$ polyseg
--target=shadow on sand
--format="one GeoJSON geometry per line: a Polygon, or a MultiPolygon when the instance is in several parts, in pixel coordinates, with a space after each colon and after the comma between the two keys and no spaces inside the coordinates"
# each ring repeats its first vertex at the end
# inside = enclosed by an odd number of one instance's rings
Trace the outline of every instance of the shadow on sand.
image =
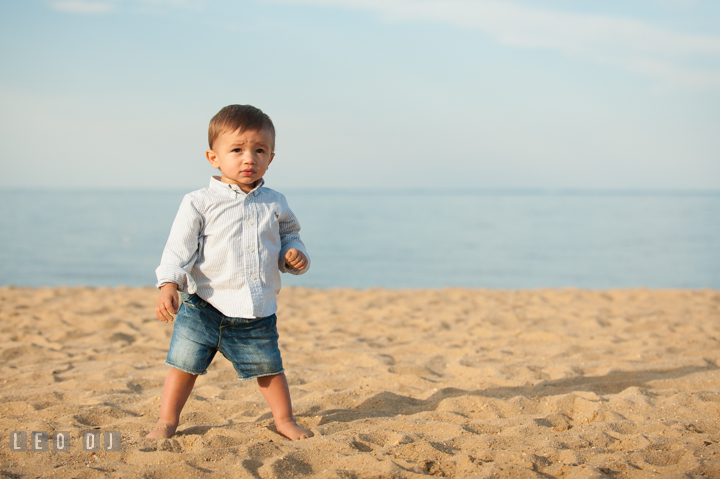
{"type": "Polygon", "coordinates": [[[436,410],[442,400],[463,396],[471,396],[501,398],[507,399],[519,396],[534,397],[554,396],[579,391],[592,392],[599,395],[616,394],[630,387],[648,387],[648,383],[653,381],[674,379],[700,372],[710,372],[720,369],[714,364],[709,362],[704,366],[689,366],[670,369],[658,369],[628,372],[624,371],[613,371],[603,376],[583,376],[540,382],[531,386],[503,387],[473,390],[465,390],[454,388],[446,388],[439,390],[428,398],[423,400],[388,392],[379,393],[351,409],[335,409],[320,411],[309,411],[304,415],[323,416],[318,425],[334,422],[348,422],[366,418],[383,417],[392,417],[398,415],[409,415],[436,410]]]}

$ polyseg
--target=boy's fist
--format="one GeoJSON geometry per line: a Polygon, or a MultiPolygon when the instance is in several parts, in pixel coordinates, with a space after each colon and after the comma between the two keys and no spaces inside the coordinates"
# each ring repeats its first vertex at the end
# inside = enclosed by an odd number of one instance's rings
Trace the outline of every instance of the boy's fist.
{"type": "Polygon", "coordinates": [[[167,283],[160,288],[160,296],[158,299],[156,306],[156,317],[163,322],[174,321],[173,315],[177,313],[179,304],[179,299],[177,291],[177,285],[173,283],[167,283]]]}
{"type": "Polygon", "coordinates": [[[308,262],[307,258],[303,252],[294,248],[290,248],[286,253],[284,258],[286,266],[296,270],[304,270],[307,266],[308,262]]]}

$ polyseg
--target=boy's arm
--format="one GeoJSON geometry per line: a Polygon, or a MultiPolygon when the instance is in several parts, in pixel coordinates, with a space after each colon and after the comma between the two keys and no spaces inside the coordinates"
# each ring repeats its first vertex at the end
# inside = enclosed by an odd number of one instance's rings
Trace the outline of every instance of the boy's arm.
{"type": "Polygon", "coordinates": [[[158,280],[157,287],[161,288],[168,283],[173,283],[177,286],[177,290],[193,294],[196,290],[196,285],[191,275],[189,274],[198,256],[200,237],[203,225],[203,217],[193,204],[190,196],[186,195],[181,204],[172,226],[170,234],[162,255],[160,266],[156,270],[156,275],[158,280]]]}
{"type": "Polygon", "coordinates": [[[279,229],[281,240],[281,249],[278,262],[278,267],[281,272],[297,275],[303,274],[308,271],[311,263],[304,244],[299,236],[300,225],[297,219],[285,201],[281,216],[279,218],[279,229]],[[299,266],[297,268],[290,266],[291,264],[299,266]],[[303,259],[303,256],[305,261],[297,261],[303,259]]]}

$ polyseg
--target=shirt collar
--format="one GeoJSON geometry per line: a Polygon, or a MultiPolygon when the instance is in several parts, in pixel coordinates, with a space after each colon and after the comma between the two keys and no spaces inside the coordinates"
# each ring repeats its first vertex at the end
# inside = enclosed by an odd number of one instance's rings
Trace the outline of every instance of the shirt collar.
{"type": "Polygon", "coordinates": [[[257,195],[258,191],[265,183],[264,179],[262,177],[254,188],[248,194],[241,190],[239,186],[222,182],[218,176],[211,176],[209,187],[212,191],[215,191],[226,196],[234,197],[238,195],[246,196],[247,195],[257,195]]]}

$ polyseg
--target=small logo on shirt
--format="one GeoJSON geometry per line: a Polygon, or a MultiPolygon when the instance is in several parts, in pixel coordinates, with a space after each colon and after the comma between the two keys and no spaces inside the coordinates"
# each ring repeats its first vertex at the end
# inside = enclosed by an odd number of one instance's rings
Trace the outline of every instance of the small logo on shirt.
{"type": "Polygon", "coordinates": [[[278,213],[276,212],[274,212],[276,219],[280,218],[279,217],[278,213]]]}

